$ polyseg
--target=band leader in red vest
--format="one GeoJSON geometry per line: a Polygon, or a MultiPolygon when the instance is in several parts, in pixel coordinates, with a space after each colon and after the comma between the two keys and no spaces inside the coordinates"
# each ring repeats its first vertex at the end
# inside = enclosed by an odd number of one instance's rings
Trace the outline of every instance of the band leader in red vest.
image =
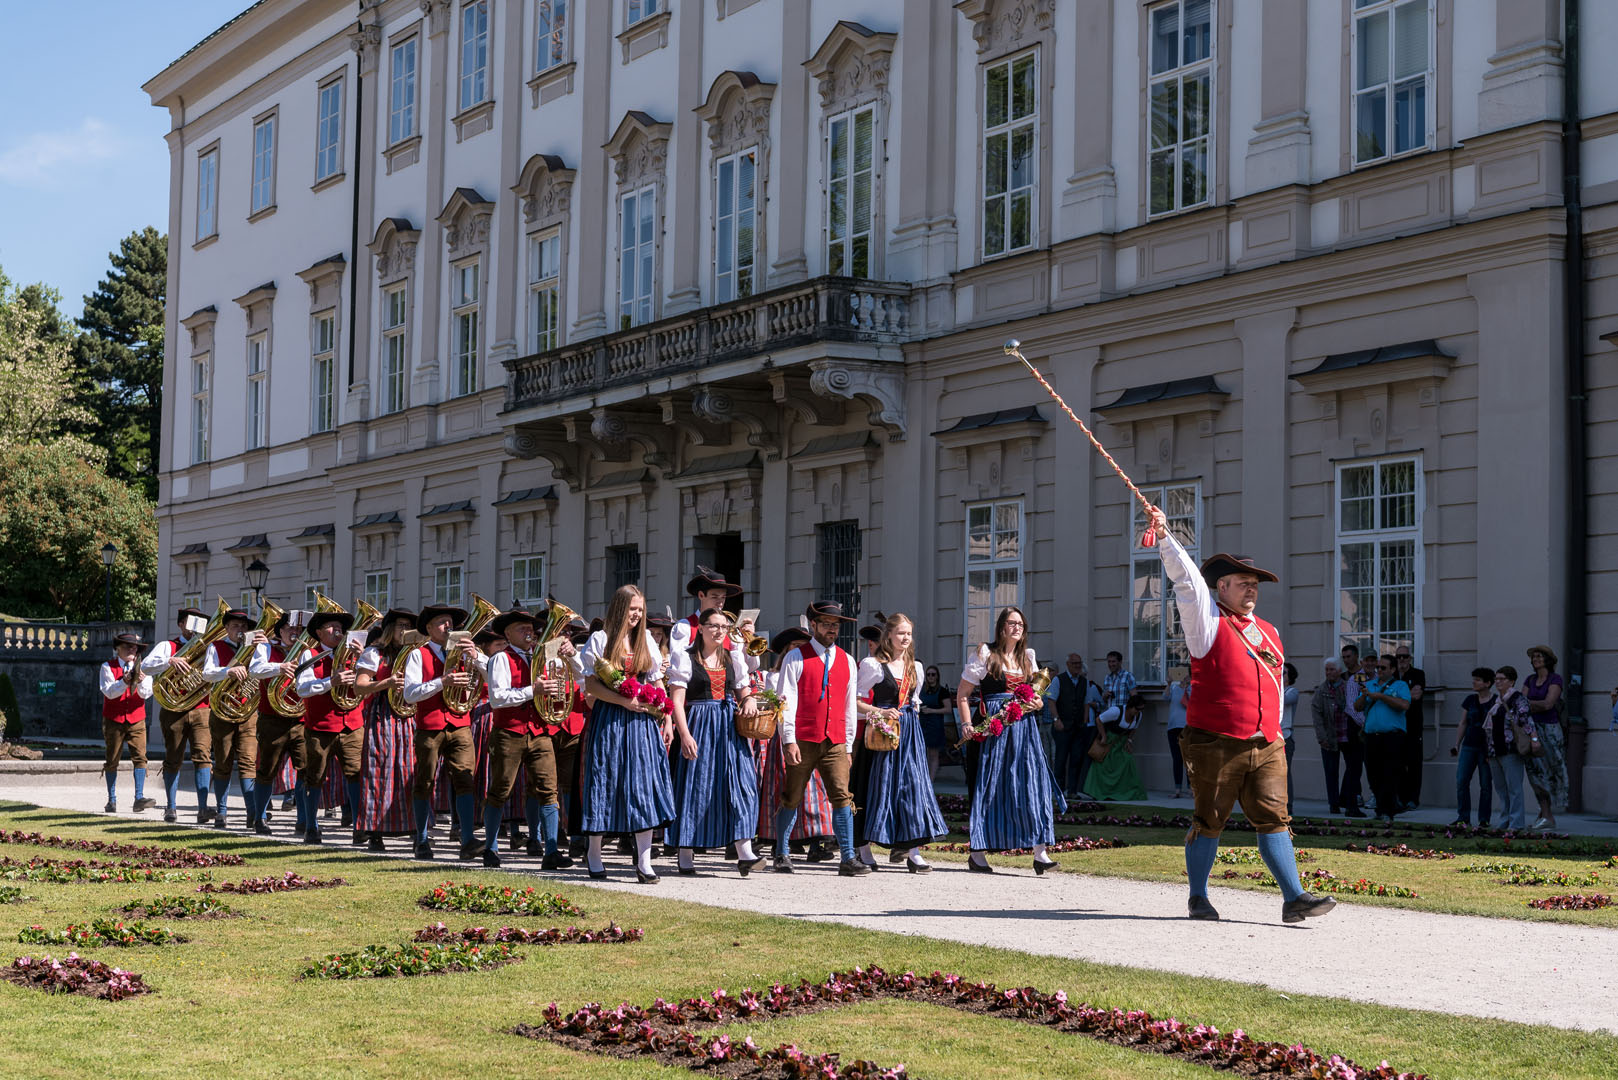
{"type": "Polygon", "coordinates": [[[1278,578],[1245,558],[1219,553],[1196,567],[1176,539],[1163,512],[1154,506],[1150,514],[1165,572],[1172,583],[1191,663],[1191,695],[1180,743],[1194,802],[1194,825],[1188,833],[1185,854],[1190,894],[1187,908],[1192,919],[1215,920],[1219,918],[1207,895],[1207,881],[1217,855],[1219,838],[1237,799],[1255,830],[1260,856],[1283,892],[1282,921],[1292,923],[1330,912],[1336,902],[1304,892],[1298,877],[1287,809],[1287,762],[1281,730],[1285,655],[1277,629],[1254,614],[1261,582],[1277,583],[1278,578]]]}
{"type": "Polygon", "coordinates": [[[445,605],[432,605],[422,608],[417,622],[430,639],[421,647],[411,651],[404,668],[403,699],[417,705],[414,742],[416,766],[413,782],[413,807],[417,831],[415,857],[430,860],[433,856],[428,830],[431,823],[430,799],[441,756],[445,762],[453,791],[461,841],[460,858],[477,859],[483,851],[475,836],[475,747],[470,725],[470,713],[461,716],[447,709],[442,694],[446,684],[465,688],[473,677],[463,670],[446,674],[445,665],[448,635],[466,624],[469,612],[462,608],[445,605]]]}
{"type": "MultiPolygon", "coordinates": [[[[272,628],[269,640],[256,646],[248,666],[252,678],[264,680],[256,725],[257,736],[254,796],[249,805],[249,824],[257,835],[270,835],[272,831],[265,820],[265,812],[271,799],[276,779],[285,761],[300,775],[306,763],[303,734],[304,711],[285,716],[274,708],[268,688],[270,680],[296,677],[296,664],[289,653],[298,635],[312,613],[304,610],[288,611],[272,628]]],[[[300,788],[294,778],[293,787],[299,821],[306,830],[305,807],[300,788]]]]}
{"type": "Polygon", "coordinates": [[[305,705],[304,739],[306,764],[300,779],[307,810],[305,844],[320,844],[322,839],[314,807],[335,751],[347,784],[347,795],[351,806],[358,805],[363,745],[363,705],[344,710],[332,696],[334,683],[352,691],[357,681],[356,670],[335,670],[333,654],[352,626],[355,616],[346,612],[316,612],[308,625],[319,646],[301,659],[295,689],[305,705]]]}
{"type": "MultiPolygon", "coordinates": [[[[824,783],[833,809],[833,826],[841,857],[839,876],[858,877],[872,872],[856,856],[854,833],[854,800],[849,787],[851,756],[857,725],[857,677],[853,658],[835,643],[843,622],[855,621],[842,614],[841,603],[816,600],[806,611],[811,639],[787,655],[782,667],[779,692],[784,702],[779,723],[787,769],[776,824],[776,837],[790,837],[809,774],[817,773],[824,783]]],[[[778,840],[772,867],[776,872],[793,873],[789,848],[778,840]]]]}
{"type": "MultiPolygon", "coordinates": [[[[257,755],[257,710],[240,720],[231,720],[217,715],[218,710],[210,708],[211,755],[214,763],[211,785],[215,806],[212,821],[217,828],[226,828],[228,790],[233,773],[240,772],[244,802],[249,810],[247,825],[251,826],[251,809],[255,804],[254,783],[257,755]]],[[[248,668],[254,650],[259,643],[259,636],[251,632],[252,620],[245,610],[232,610],[225,615],[225,637],[210,644],[205,653],[202,679],[211,684],[233,679],[238,687],[249,687],[250,675],[248,668]]]]}
{"type": "MultiPolygon", "coordinates": [[[[211,781],[211,737],[207,699],[205,695],[196,706],[183,713],[160,708],[158,720],[164,743],[163,773],[166,797],[165,822],[178,821],[177,802],[179,776],[187,746],[194,769],[199,811],[199,823],[208,821],[208,798],[211,781]]],[[[192,636],[206,628],[207,621],[200,609],[185,606],[177,612],[178,636],[156,643],[141,662],[141,672],[155,678],[172,666],[189,672],[190,664],[174,655],[192,636]]]]}
{"type": "MultiPolygon", "coordinates": [[[[701,612],[711,608],[724,609],[727,601],[743,594],[741,585],[728,582],[723,575],[699,564],[696,575],[687,583],[687,593],[695,599],[697,610],[687,617],[673,624],[670,631],[669,654],[688,652],[700,638],[701,612]]],[[[741,665],[744,672],[750,673],[759,669],[762,657],[747,654],[743,646],[743,640],[736,634],[728,632],[723,645],[741,665]]],[[[750,633],[758,632],[752,620],[738,624],[738,629],[750,633]]]]}
{"type": "Polygon", "coordinates": [[[366,837],[369,851],[384,852],[383,836],[415,835],[409,793],[415,765],[412,720],[395,715],[388,694],[403,681],[393,666],[405,634],[415,628],[416,615],[407,609],[391,608],[370,633],[367,646],[355,662],[356,690],[364,701],[365,729],[360,801],[355,813],[355,829],[366,837]]]}
{"type": "Polygon", "coordinates": [[[155,800],[144,795],[147,762],[146,749],[146,702],[152,695],[152,678],[141,673],[138,661],[143,644],[135,634],[123,633],[114,637],[114,658],[99,665],[99,686],[102,699],[103,733],[106,747],[105,776],[108,799],[103,811],[110,813],[116,812],[116,783],[120,760],[125,746],[129,747],[134,779],[134,811],[143,811],[156,805],[155,800]]]}

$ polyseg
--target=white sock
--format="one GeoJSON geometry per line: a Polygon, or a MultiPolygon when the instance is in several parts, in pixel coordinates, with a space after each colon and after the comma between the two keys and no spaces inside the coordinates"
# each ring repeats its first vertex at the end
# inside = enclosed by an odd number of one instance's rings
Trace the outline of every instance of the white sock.
{"type": "Polygon", "coordinates": [[[1049,861],[1046,852],[1048,846],[1042,843],[1033,846],[1033,857],[1034,861],[1039,862],[1049,861]]]}
{"type": "Polygon", "coordinates": [[[604,866],[602,860],[602,842],[603,838],[601,834],[592,834],[588,838],[587,866],[590,872],[599,873],[604,871],[604,866]]]}
{"type": "Polygon", "coordinates": [[[650,851],[652,839],[652,830],[645,830],[634,833],[636,852],[636,865],[641,873],[649,875],[654,872],[651,864],[650,851]]]}
{"type": "Polygon", "coordinates": [[[919,865],[928,865],[922,854],[919,846],[910,848],[907,853],[907,860],[919,865]]]}
{"type": "Polygon", "coordinates": [[[678,867],[681,869],[694,869],[694,852],[693,848],[687,847],[682,847],[678,849],[677,857],[678,867]]]}
{"type": "Polygon", "coordinates": [[[875,859],[869,843],[858,847],[858,856],[860,861],[868,865],[875,865],[875,859]]]}
{"type": "Polygon", "coordinates": [[[981,852],[971,852],[969,855],[969,861],[974,864],[980,866],[988,866],[986,855],[981,852]]]}
{"type": "Polygon", "coordinates": [[[755,857],[751,838],[736,841],[736,848],[739,861],[753,861],[755,857]]]}

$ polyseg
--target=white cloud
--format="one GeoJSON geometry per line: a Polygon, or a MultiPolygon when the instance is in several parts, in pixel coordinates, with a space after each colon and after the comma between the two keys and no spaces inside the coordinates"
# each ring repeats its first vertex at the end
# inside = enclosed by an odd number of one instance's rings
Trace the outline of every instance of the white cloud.
{"type": "Polygon", "coordinates": [[[45,190],[73,184],[83,172],[93,171],[119,158],[126,149],[127,139],[100,120],[86,117],[75,131],[36,131],[0,151],[0,181],[22,187],[45,190]]]}

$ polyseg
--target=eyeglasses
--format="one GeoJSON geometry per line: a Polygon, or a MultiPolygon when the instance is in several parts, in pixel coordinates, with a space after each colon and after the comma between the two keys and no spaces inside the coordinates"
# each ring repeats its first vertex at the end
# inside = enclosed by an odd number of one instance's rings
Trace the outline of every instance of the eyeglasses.
{"type": "Polygon", "coordinates": [[[1391,665],[1383,663],[1377,665],[1377,670],[1384,671],[1391,670],[1391,665]]]}
{"type": "Polygon", "coordinates": [[[1404,661],[1413,659],[1410,654],[1396,654],[1396,660],[1404,661]]]}
{"type": "Polygon", "coordinates": [[[728,624],[722,622],[718,623],[711,622],[703,624],[704,630],[716,630],[723,631],[728,629],[728,624]]]}
{"type": "Polygon", "coordinates": [[[1025,624],[1019,620],[1007,620],[1004,625],[1007,629],[1014,628],[1023,628],[1025,624]]]}

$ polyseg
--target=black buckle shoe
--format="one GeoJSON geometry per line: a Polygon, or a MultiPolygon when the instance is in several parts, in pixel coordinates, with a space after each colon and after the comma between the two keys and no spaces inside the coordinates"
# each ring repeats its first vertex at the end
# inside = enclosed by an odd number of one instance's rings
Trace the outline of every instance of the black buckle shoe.
{"type": "Polygon", "coordinates": [[[737,865],[738,871],[741,877],[748,877],[751,871],[764,861],[764,856],[757,856],[749,860],[738,860],[737,865]]]}
{"type": "Polygon", "coordinates": [[[1193,920],[1206,921],[1218,921],[1220,917],[1217,911],[1206,896],[1193,895],[1188,900],[1188,917],[1193,920]]]}
{"type": "Polygon", "coordinates": [[[148,797],[143,797],[135,800],[131,809],[136,812],[141,812],[156,806],[156,800],[148,797]]]}
{"type": "Polygon", "coordinates": [[[384,853],[386,850],[380,833],[371,833],[367,841],[367,850],[372,853],[384,853]]]}
{"type": "Polygon", "coordinates": [[[778,853],[773,856],[772,867],[774,872],[779,873],[790,874],[794,872],[793,865],[790,855],[785,853],[778,853]]]}
{"type": "Polygon", "coordinates": [[[809,847],[805,860],[810,863],[818,863],[830,861],[839,858],[839,854],[821,843],[812,843],[809,847]]]}
{"type": "Polygon", "coordinates": [[[535,857],[541,857],[544,853],[542,841],[534,838],[530,838],[525,847],[525,852],[528,856],[535,857]]]}
{"type": "Polygon", "coordinates": [[[483,865],[487,868],[499,868],[502,864],[502,860],[499,854],[495,850],[485,847],[481,853],[483,865]]]}
{"type": "Polygon", "coordinates": [[[870,866],[857,859],[844,859],[840,861],[838,872],[840,877],[857,877],[870,875],[872,871],[870,866]]]}
{"type": "Polygon", "coordinates": [[[253,823],[253,830],[255,834],[263,836],[272,835],[272,830],[268,824],[262,820],[258,820],[253,823]]]}
{"type": "Polygon", "coordinates": [[[468,843],[464,843],[460,846],[459,853],[459,858],[464,861],[469,861],[477,859],[484,853],[484,845],[480,842],[474,840],[468,843]]]}
{"type": "Polygon", "coordinates": [[[306,831],[303,840],[304,844],[315,845],[320,845],[322,842],[321,831],[317,828],[311,828],[306,831]]]}
{"type": "Polygon", "coordinates": [[[431,861],[434,857],[433,847],[427,843],[417,843],[414,848],[414,857],[419,860],[431,861]]]}
{"type": "Polygon", "coordinates": [[[543,855],[541,866],[543,870],[555,870],[568,869],[574,865],[574,860],[566,854],[559,851],[555,855],[543,855]]]}
{"type": "Polygon", "coordinates": [[[1329,897],[1316,896],[1308,892],[1304,892],[1294,900],[1284,902],[1282,916],[1284,923],[1297,923],[1309,918],[1322,916],[1330,912],[1336,905],[1336,901],[1329,897]]]}

